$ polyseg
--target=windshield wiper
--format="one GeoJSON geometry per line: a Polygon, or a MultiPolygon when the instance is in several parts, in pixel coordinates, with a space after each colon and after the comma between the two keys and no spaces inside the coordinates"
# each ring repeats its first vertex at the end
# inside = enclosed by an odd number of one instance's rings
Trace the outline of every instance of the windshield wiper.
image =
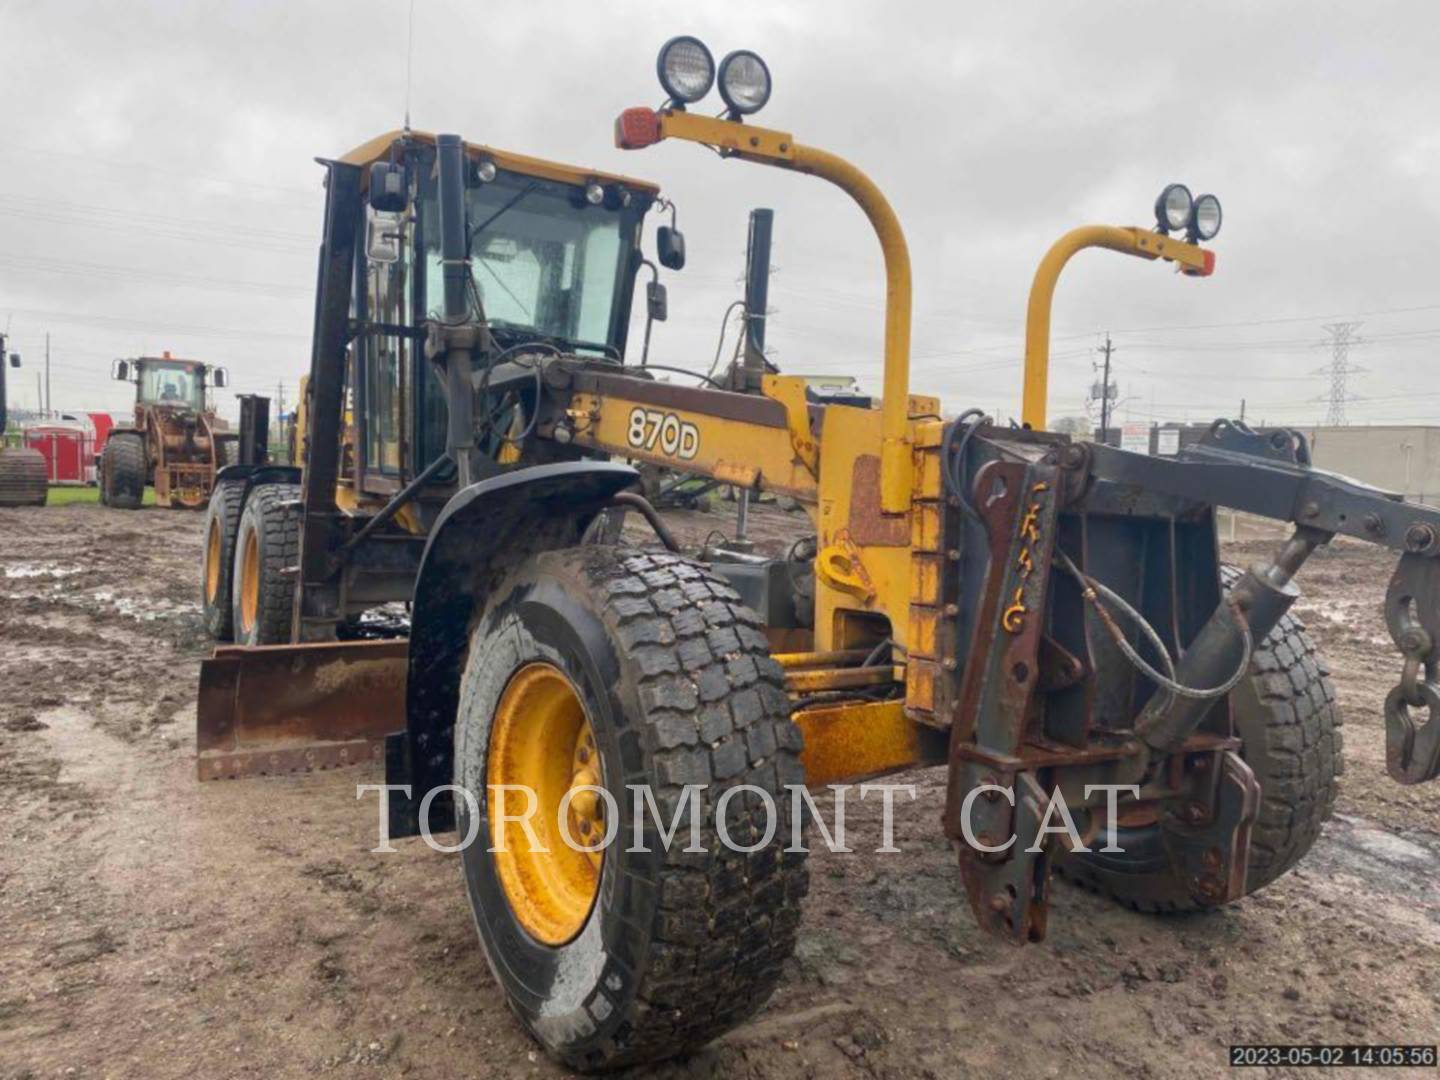
{"type": "Polygon", "coordinates": [[[470,231],[468,239],[471,245],[477,236],[537,188],[539,183],[533,181],[524,188],[477,226],[470,231]]]}

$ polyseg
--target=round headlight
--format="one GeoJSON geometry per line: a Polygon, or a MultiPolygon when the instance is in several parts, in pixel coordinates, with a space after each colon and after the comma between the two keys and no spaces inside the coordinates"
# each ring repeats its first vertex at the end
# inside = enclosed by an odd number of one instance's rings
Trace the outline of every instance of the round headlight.
{"type": "Polygon", "coordinates": [[[1222,221],[1222,209],[1218,198],[1212,194],[1204,194],[1195,199],[1189,226],[1190,239],[1209,241],[1219,232],[1222,221]]]}
{"type": "Polygon", "coordinates": [[[662,87],[671,99],[686,104],[694,103],[704,97],[713,85],[715,74],[713,56],[705,45],[693,36],[684,35],[672,38],[662,46],[657,59],[657,73],[662,87]]]}
{"type": "Polygon", "coordinates": [[[585,185],[585,198],[588,203],[592,205],[599,205],[603,203],[605,199],[605,189],[599,182],[591,181],[585,185]]]}
{"type": "Polygon", "coordinates": [[[1176,183],[1168,186],[1161,192],[1155,206],[1155,213],[1158,224],[1166,231],[1173,231],[1185,228],[1189,221],[1193,203],[1191,193],[1185,185],[1176,183]]]}
{"type": "Polygon", "coordinates": [[[718,81],[720,94],[725,103],[734,114],[747,115],[756,112],[766,104],[771,92],[771,78],[766,64],[756,53],[746,50],[736,50],[725,56],[719,67],[718,81]]]}
{"type": "Polygon", "coordinates": [[[495,178],[497,173],[497,169],[494,161],[488,158],[481,158],[476,166],[476,174],[478,179],[483,183],[487,183],[492,182],[495,178]]]}

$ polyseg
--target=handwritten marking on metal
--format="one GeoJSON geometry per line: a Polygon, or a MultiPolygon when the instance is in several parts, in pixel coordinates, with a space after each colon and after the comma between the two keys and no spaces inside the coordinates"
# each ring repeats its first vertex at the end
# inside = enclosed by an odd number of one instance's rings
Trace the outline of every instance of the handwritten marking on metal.
{"type": "Polygon", "coordinates": [[[1021,580],[1015,589],[1011,604],[1002,612],[1001,623],[1004,630],[1012,634],[1017,634],[1023,629],[1029,610],[1025,595],[1026,587],[1035,568],[1033,546],[1040,541],[1039,517],[1043,504],[1040,497],[1050,488],[1046,482],[1037,482],[1031,489],[1031,500],[1019,527],[1019,535],[1023,543],[1016,561],[1016,568],[1021,580]]]}

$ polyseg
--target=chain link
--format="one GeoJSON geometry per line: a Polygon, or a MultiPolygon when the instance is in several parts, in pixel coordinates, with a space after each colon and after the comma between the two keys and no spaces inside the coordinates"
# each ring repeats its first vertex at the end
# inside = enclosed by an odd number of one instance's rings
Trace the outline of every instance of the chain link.
{"type": "Polygon", "coordinates": [[[1403,662],[1401,677],[1398,688],[1406,704],[1416,708],[1426,702],[1420,686],[1422,670],[1427,684],[1437,683],[1436,660],[1431,656],[1433,643],[1428,633],[1422,628],[1411,626],[1402,633],[1396,643],[1402,652],[1403,662]]]}

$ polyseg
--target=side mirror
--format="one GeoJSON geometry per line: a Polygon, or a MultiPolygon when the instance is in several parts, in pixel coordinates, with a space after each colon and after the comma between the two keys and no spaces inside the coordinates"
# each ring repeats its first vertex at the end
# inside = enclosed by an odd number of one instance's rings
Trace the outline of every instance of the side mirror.
{"type": "Polygon", "coordinates": [[[131,377],[131,366],[128,360],[118,359],[112,362],[112,379],[119,381],[129,381],[131,377]]]}
{"type": "Polygon", "coordinates": [[[229,386],[228,374],[228,370],[222,367],[212,368],[212,383],[215,388],[225,388],[229,386]]]}
{"type": "Polygon", "coordinates": [[[374,210],[386,213],[401,213],[406,209],[408,202],[408,178],[404,166],[384,162],[376,162],[371,165],[369,177],[369,205],[374,210]]]}
{"type": "Polygon", "coordinates": [[[366,256],[369,261],[377,263],[390,264],[398,262],[400,257],[400,240],[401,214],[377,211],[372,208],[367,212],[366,256]]]}
{"type": "Polygon", "coordinates": [[[12,368],[19,368],[21,365],[21,356],[17,353],[11,353],[9,356],[9,366],[12,368]]]}
{"type": "Polygon", "coordinates": [[[668,297],[666,286],[658,281],[651,280],[646,286],[647,311],[650,320],[662,322],[667,320],[668,313],[668,297]]]}
{"type": "Polygon", "coordinates": [[[672,270],[681,270],[685,264],[685,243],[683,235],[679,230],[671,226],[660,226],[657,230],[656,239],[658,260],[662,266],[672,270]]]}

